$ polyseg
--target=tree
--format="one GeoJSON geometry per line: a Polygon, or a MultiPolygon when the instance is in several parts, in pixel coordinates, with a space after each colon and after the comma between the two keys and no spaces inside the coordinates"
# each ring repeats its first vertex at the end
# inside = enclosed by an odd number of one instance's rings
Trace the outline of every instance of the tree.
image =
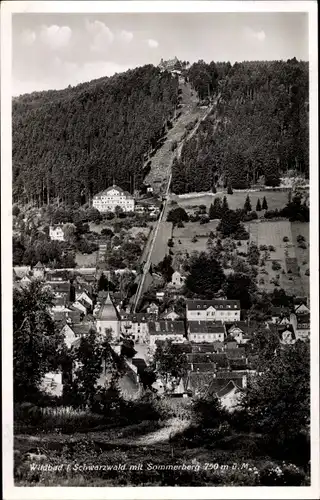
{"type": "Polygon", "coordinates": [[[232,195],[233,193],[232,187],[229,183],[227,190],[227,194],[232,195]]]}
{"type": "Polygon", "coordinates": [[[214,195],[217,191],[215,185],[213,185],[212,188],[212,192],[214,195]]]}
{"type": "Polygon", "coordinates": [[[229,210],[229,206],[228,204],[227,197],[225,196],[223,197],[222,206],[222,213],[223,213],[228,210],[229,210]]]}
{"type": "Polygon", "coordinates": [[[73,349],[71,354],[74,367],[72,381],[68,389],[76,395],[76,399],[74,402],[76,406],[86,406],[93,407],[95,403],[98,391],[100,387],[112,388],[125,371],[125,364],[122,356],[117,354],[112,348],[110,343],[112,336],[111,330],[100,336],[94,329],[90,329],[87,335],[81,337],[79,345],[73,349]],[[102,387],[100,380],[102,376],[102,387]]]}
{"type": "Polygon", "coordinates": [[[180,347],[168,340],[158,345],[153,360],[153,366],[155,371],[164,383],[165,391],[169,392],[173,391],[176,386],[178,386],[182,378],[187,373],[188,367],[186,354],[182,353],[180,347]]]}
{"type": "Polygon", "coordinates": [[[256,244],[252,243],[249,245],[248,252],[248,260],[249,264],[253,266],[253,265],[257,266],[259,263],[260,253],[258,248],[256,244]]]}
{"type": "Polygon", "coordinates": [[[214,199],[214,201],[213,206],[211,203],[209,210],[209,219],[211,220],[216,219],[220,219],[222,215],[222,210],[221,199],[218,197],[214,199]]]}
{"type": "Polygon", "coordinates": [[[258,212],[262,210],[260,199],[258,198],[256,206],[256,211],[258,212]]]}
{"type": "Polygon", "coordinates": [[[13,205],[12,210],[12,215],[16,217],[20,214],[20,209],[17,205],[13,205]]]}
{"type": "Polygon", "coordinates": [[[14,288],[13,293],[13,359],[14,381],[14,397],[16,401],[36,401],[40,388],[41,381],[46,373],[57,370],[64,350],[62,337],[55,330],[55,326],[49,311],[53,304],[53,296],[48,290],[43,288],[41,281],[33,280],[30,284],[20,289],[14,288]]]}
{"type": "Polygon", "coordinates": [[[310,350],[309,343],[298,341],[293,345],[276,349],[276,353],[268,359],[262,373],[249,378],[243,406],[257,428],[269,437],[271,441],[281,442],[292,441],[304,432],[308,432],[310,421],[310,350]]]}
{"type": "Polygon", "coordinates": [[[249,195],[247,195],[244,206],[244,209],[246,213],[251,211],[252,210],[251,203],[249,195]]]}
{"type": "Polygon", "coordinates": [[[217,230],[223,234],[223,236],[227,237],[232,235],[236,233],[241,227],[239,214],[232,210],[227,210],[222,213],[222,215],[221,220],[219,226],[218,224],[217,230]]]}
{"type": "Polygon", "coordinates": [[[267,201],[265,195],[263,198],[262,206],[262,210],[268,210],[268,206],[267,201]]]}
{"type": "Polygon", "coordinates": [[[106,277],[104,273],[101,273],[98,283],[98,291],[115,291],[116,288],[113,282],[109,281],[107,277],[106,277]]]}
{"type": "Polygon", "coordinates": [[[198,256],[191,257],[190,264],[190,270],[185,283],[188,290],[193,293],[206,298],[212,298],[217,291],[220,290],[225,280],[224,273],[220,263],[211,255],[207,255],[205,252],[201,252],[198,256]]]}
{"type": "Polygon", "coordinates": [[[223,290],[228,299],[233,300],[239,300],[241,305],[241,309],[249,309],[252,304],[252,298],[256,290],[256,286],[253,280],[249,275],[242,273],[231,273],[226,279],[226,281],[223,286],[223,290]]]}
{"type": "Polygon", "coordinates": [[[171,255],[166,255],[164,258],[155,268],[157,272],[160,272],[166,282],[167,283],[171,281],[172,275],[174,271],[174,270],[172,266],[172,259],[171,255]]]}
{"type": "Polygon", "coordinates": [[[177,207],[170,210],[167,216],[167,222],[171,222],[175,225],[176,225],[180,222],[188,222],[189,218],[187,212],[181,207],[177,207]]]}

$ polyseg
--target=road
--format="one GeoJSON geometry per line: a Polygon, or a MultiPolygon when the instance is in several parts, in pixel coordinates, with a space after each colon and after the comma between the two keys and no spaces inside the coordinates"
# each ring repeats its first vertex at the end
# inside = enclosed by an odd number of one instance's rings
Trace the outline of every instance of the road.
{"type": "MultiPolygon", "coordinates": [[[[162,210],[151,235],[151,244],[147,244],[149,249],[146,261],[136,295],[134,305],[134,311],[135,313],[139,305],[142,294],[149,285],[145,286],[147,277],[150,267],[150,262],[157,263],[162,260],[166,253],[167,247],[166,248],[167,239],[164,243],[164,235],[167,234],[166,228],[162,226],[168,223],[164,220],[165,218],[169,197],[172,175],[172,168],[173,158],[172,156],[169,166],[170,172],[164,196],[164,200],[162,210]],[[158,244],[165,249],[164,255],[162,256],[157,255],[157,259],[153,260],[152,258],[155,246],[158,244]]],[[[209,106],[204,115],[196,124],[189,134],[185,138],[181,140],[177,148],[176,156],[179,160],[184,143],[192,138],[198,129],[201,122],[205,120],[209,114],[217,104],[219,98],[218,96],[214,103],[209,106]]]]}

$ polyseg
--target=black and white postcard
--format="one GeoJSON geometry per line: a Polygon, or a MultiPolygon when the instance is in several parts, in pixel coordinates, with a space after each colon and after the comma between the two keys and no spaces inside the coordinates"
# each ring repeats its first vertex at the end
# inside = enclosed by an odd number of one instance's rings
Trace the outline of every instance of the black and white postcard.
{"type": "Polygon", "coordinates": [[[319,476],[318,163],[317,3],[312,1],[296,2],[134,1],[86,2],[5,2],[1,5],[2,285],[3,418],[5,499],[66,499],[319,498],[319,476]]]}

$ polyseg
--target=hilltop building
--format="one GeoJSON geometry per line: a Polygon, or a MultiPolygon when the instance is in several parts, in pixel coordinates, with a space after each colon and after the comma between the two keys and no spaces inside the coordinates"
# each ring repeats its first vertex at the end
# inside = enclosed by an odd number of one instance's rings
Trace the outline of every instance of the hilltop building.
{"type": "Polygon", "coordinates": [[[116,207],[120,207],[124,212],[130,212],[134,211],[135,205],[135,201],[133,197],[129,192],[123,190],[119,187],[115,185],[97,194],[93,198],[93,207],[97,209],[100,212],[115,212],[116,207]]]}
{"type": "Polygon", "coordinates": [[[158,66],[161,69],[159,70],[173,72],[178,74],[181,72],[182,66],[180,62],[177,57],[174,57],[173,59],[165,61],[164,61],[162,57],[161,60],[158,66]]]}

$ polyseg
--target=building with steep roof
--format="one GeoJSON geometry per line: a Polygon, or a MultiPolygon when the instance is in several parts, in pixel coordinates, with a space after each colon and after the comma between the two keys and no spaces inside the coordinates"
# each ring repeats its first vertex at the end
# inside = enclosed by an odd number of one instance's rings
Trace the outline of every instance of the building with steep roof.
{"type": "Polygon", "coordinates": [[[110,294],[109,292],[105,300],[97,314],[97,320],[96,320],[98,332],[104,334],[111,330],[112,332],[112,338],[116,341],[120,339],[120,319],[118,311],[115,306],[111,298],[110,294]]]}
{"type": "Polygon", "coordinates": [[[102,212],[115,212],[116,207],[120,207],[124,212],[130,212],[134,211],[135,203],[133,196],[131,196],[129,192],[125,191],[119,187],[114,184],[114,185],[103,191],[97,194],[93,198],[93,207],[102,212]]]}

